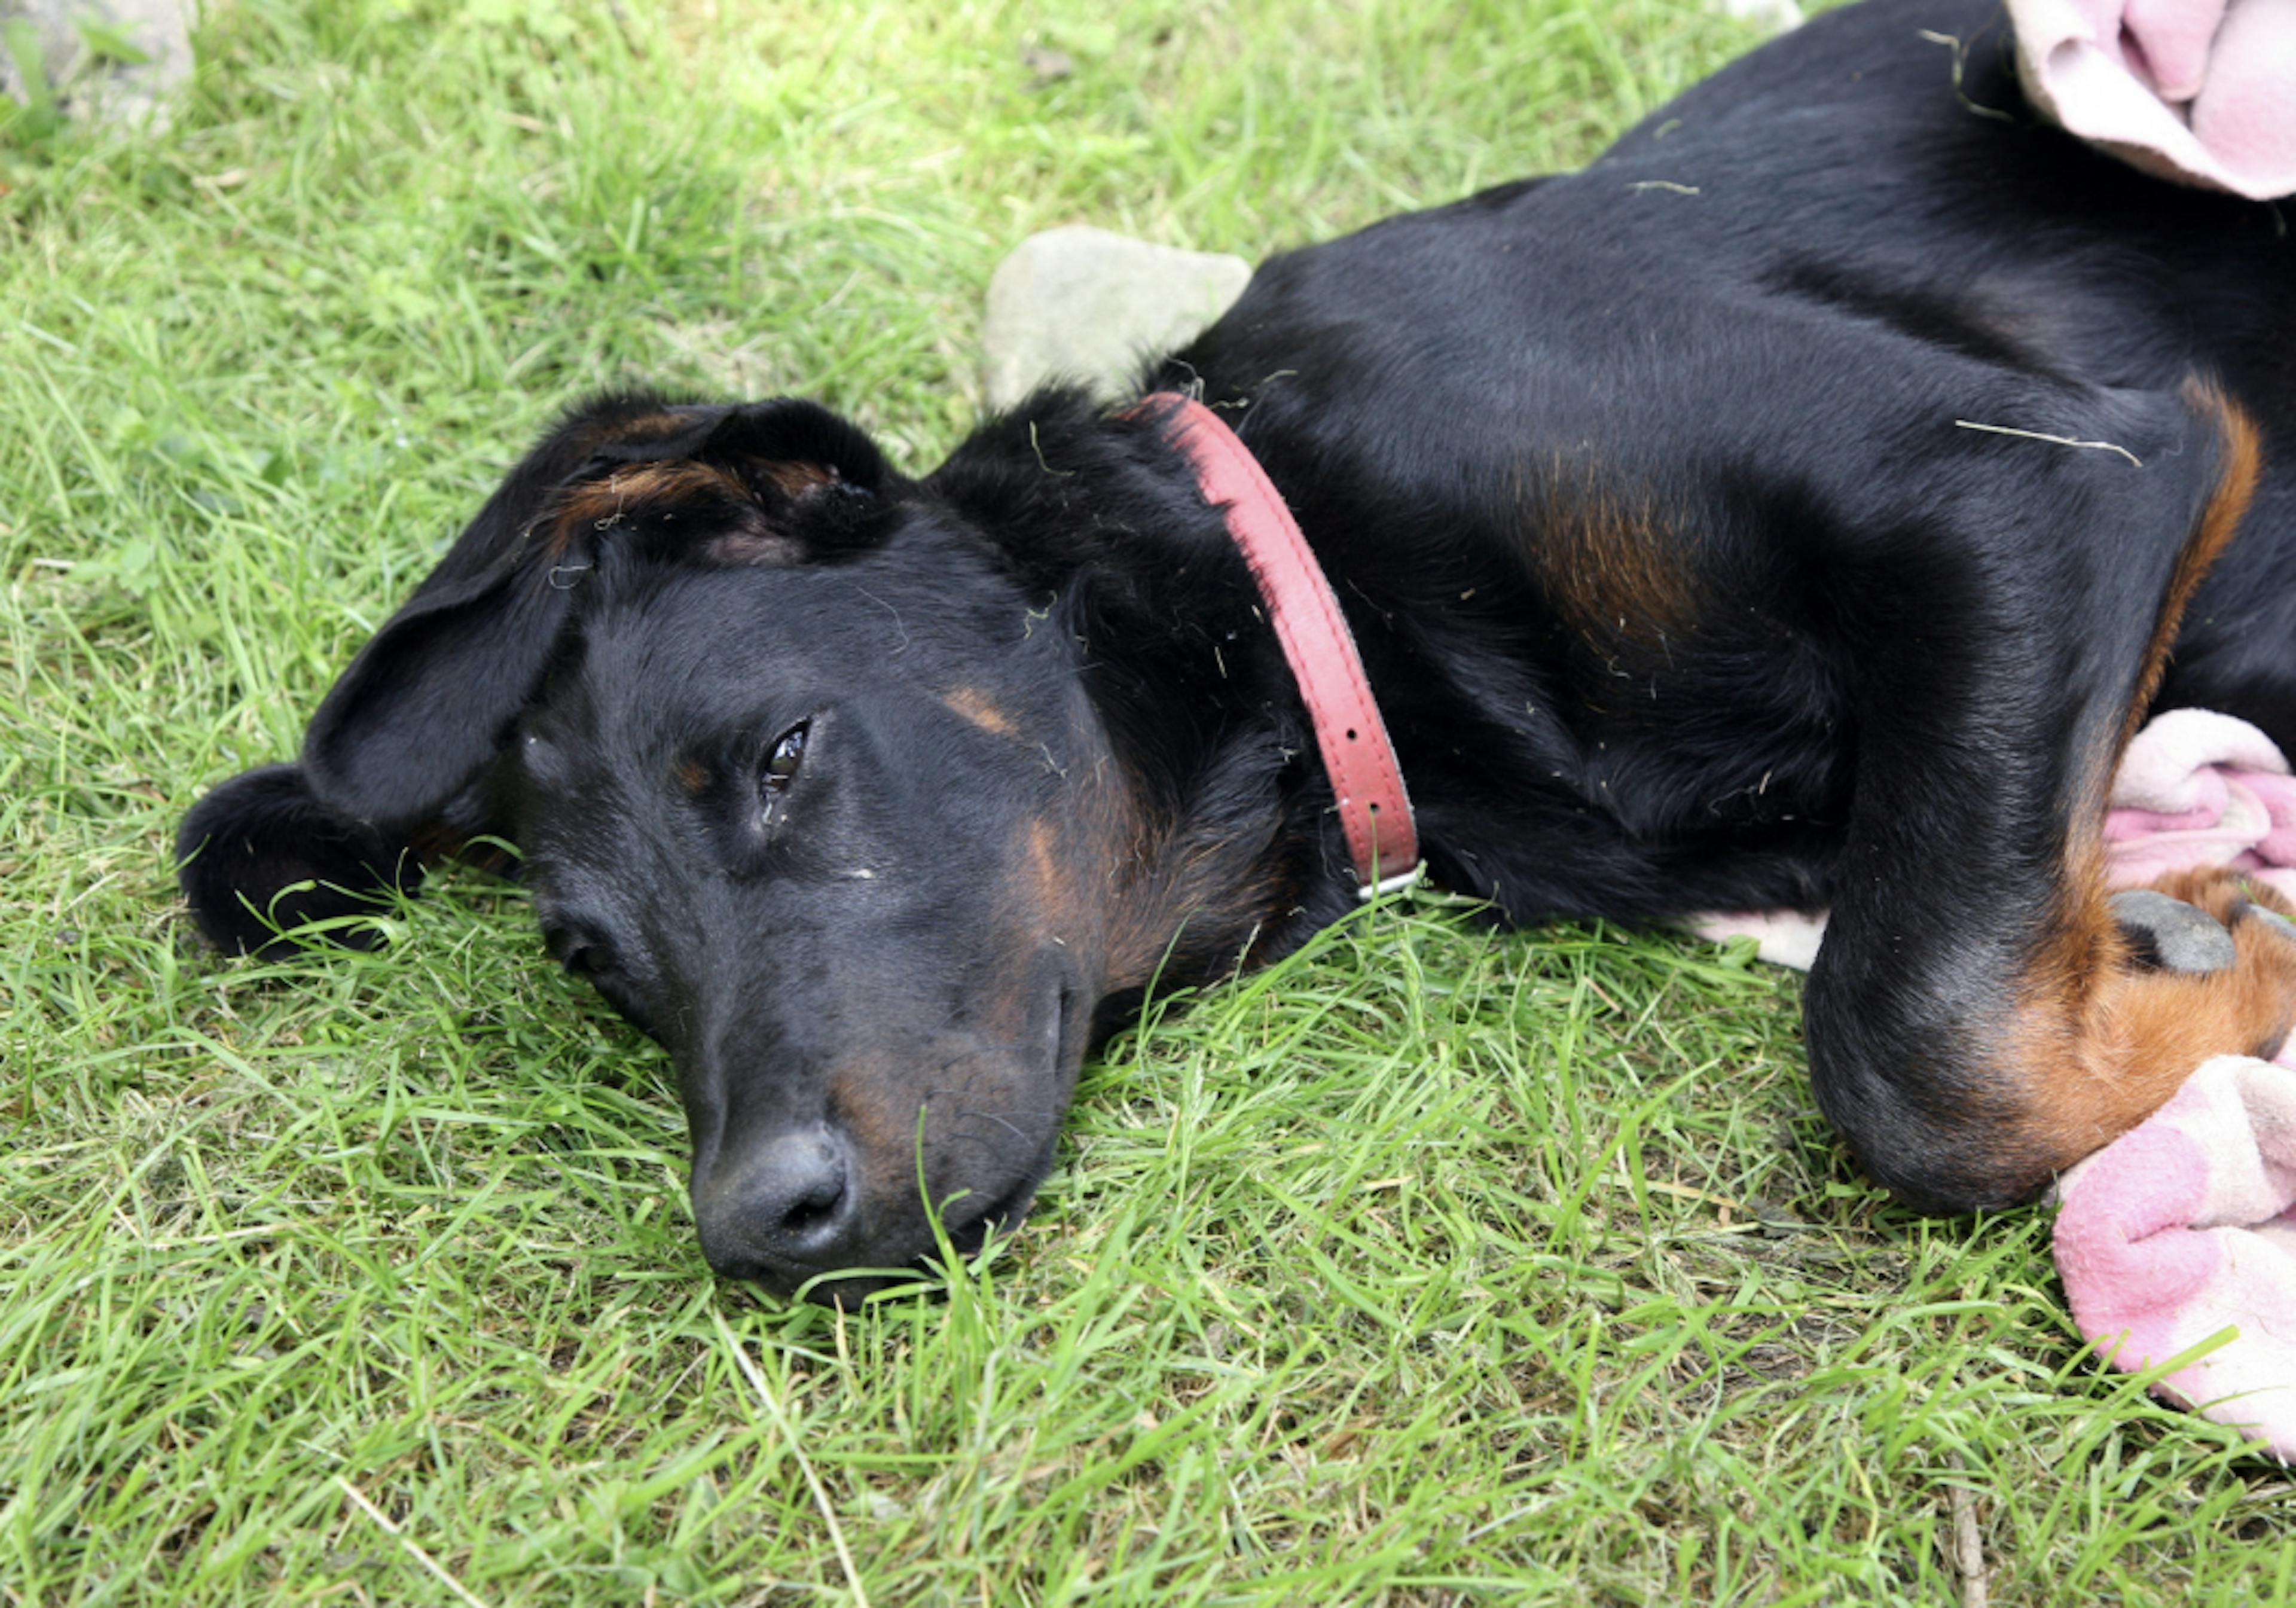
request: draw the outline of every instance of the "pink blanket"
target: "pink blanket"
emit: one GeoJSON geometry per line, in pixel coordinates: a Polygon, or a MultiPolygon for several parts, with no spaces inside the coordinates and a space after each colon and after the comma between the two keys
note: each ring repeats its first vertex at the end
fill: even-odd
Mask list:
{"type": "Polygon", "coordinates": [[[2020,73],[2033,105],[2069,131],[2157,176],[2263,200],[2296,193],[2296,4],[2288,0],[2007,0],[2017,37],[2020,73]]]}
{"type": "MultiPolygon", "coordinates": [[[[2213,1058],[2152,1119],[2070,1169],[2060,1179],[2054,1251],[2078,1328],[2117,1369],[2161,1371],[2152,1387],[2163,1397],[2242,1430],[2282,1460],[2296,1462],[2296,1044],[2276,1064],[2236,1055],[2213,1058]]],[[[2173,870],[2229,865],[2296,898],[2296,780],[2277,747],[2248,723],[2205,710],[2177,710],[2159,717],[2136,734],[2117,775],[2105,831],[2109,879],[2117,889],[2141,885],[2173,870]]],[[[1693,926],[1709,938],[1753,936],[1763,957],[1808,969],[1823,939],[1824,916],[1783,913],[1702,917],[1693,926]]]]}
{"type": "Polygon", "coordinates": [[[2142,885],[2172,871],[2206,866],[2228,866],[2247,871],[2284,894],[2296,898],[2296,781],[2276,745],[2244,721],[2204,710],[2188,710],[2167,712],[2148,724],[2128,748],[2117,775],[2105,831],[2109,878],[2116,888],[2142,885]]]}
{"type": "Polygon", "coordinates": [[[2078,1328],[2117,1369],[2161,1369],[2151,1388],[2165,1399],[2243,1430],[2283,1461],[2296,1461],[2296,1069],[2243,1057],[2221,1055],[2206,1062],[2176,1095],[2147,1121],[2067,1172],[2061,1180],[2053,1250],[2078,1328]]]}

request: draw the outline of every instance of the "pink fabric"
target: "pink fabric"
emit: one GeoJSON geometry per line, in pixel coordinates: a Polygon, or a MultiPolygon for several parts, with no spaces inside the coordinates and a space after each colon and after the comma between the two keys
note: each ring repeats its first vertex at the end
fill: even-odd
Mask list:
{"type": "MultiPolygon", "coordinates": [[[[2117,1369],[2130,1372],[2178,1363],[2152,1386],[2163,1398],[2241,1429],[2284,1461],[2296,1461],[2296,1069],[2228,1055],[2206,1062],[2174,1098],[2144,1123],[2068,1171],[2061,1181],[2054,1252],[2078,1328],[2117,1369]],[[2178,1360],[2215,1342],[2198,1360],[2178,1360]]],[[[2296,898],[2296,782],[2278,748],[2248,723],[2205,710],[2176,710],[2154,718],[2133,740],[2117,775],[2105,829],[2108,878],[2117,888],[2145,884],[2171,871],[2213,866],[2234,866],[2296,898]]]]}
{"type": "Polygon", "coordinates": [[[2017,37],[2020,73],[2031,103],[2070,132],[2156,176],[2263,200],[2296,193],[2296,4],[2289,0],[2006,0],[2017,37]]]}
{"type": "Polygon", "coordinates": [[[2117,889],[2147,884],[2170,871],[2212,866],[2236,867],[2296,899],[2296,783],[2276,746],[2248,723],[2209,711],[2186,710],[2166,713],[2149,723],[2131,743],[2118,774],[2104,832],[2109,881],[2117,889]]]}
{"type": "Polygon", "coordinates": [[[2053,1249],[2077,1326],[2115,1369],[2169,1368],[2151,1386],[2162,1398],[2240,1429],[2283,1461],[2296,1461],[2296,1069],[2243,1057],[2212,1058],[2150,1120],[2063,1175],[2053,1249]]]}

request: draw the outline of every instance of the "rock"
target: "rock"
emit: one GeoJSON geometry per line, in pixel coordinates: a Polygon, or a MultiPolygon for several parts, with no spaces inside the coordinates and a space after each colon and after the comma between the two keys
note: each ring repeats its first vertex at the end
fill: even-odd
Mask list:
{"type": "Polygon", "coordinates": [[[74,117],[94,118],[163,128],[168,120],[170,96],[190,76],[193,62],[189,33],[195,0],[0,0],[0,88],[27,106],[44,98],[23,72],[28,55],[58,109],[74,117]]]}
{"type": "Polygon", "coordinates": [[[1753,22],[1774,33],[1782,33],[1800,25],[1804,17],[1796,0],[1719,0],[1718,9],[1733,18],[1753,22]]]}
{"type": "Polygon", "coordinates": [[[1110,400],[1128,394],[1147,358],[1181,346],[1219,316],[1242,292],[1251,274],[1249,264],[1235,256],[1190,251],[1139,241],[1090,226],[1070,226],[1030,235],[999,265],[989,282],[984,333],[983,387],[986,405],[994,411],[1012,406],[1039,384],[1056,377],[1078,381],[1110,400]]]}
{"type": "Polygon", "coordinates": [[[1030,88],[1040,89],[1074,76],[1077,68],[1074,59],[1064,51],[1039,45],[1029,45],[1021,52],[1021,63],[1030,73],[1030,88]]]}

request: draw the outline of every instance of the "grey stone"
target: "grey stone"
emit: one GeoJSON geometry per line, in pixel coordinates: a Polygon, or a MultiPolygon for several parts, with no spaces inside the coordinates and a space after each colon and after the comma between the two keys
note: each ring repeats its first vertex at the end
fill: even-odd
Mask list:
{"type": "Polygon", "coordinates": [[[2152,889],[2135,889],[2112,895],[2111,902],[2116,920],[2137,950],[2140,960],[2158,969],[2185,973],[2211,973],[2234,964],[2238,956],[2233,935],[2209,913],[2152,889]]]}
{"type": "Polygon", "coordinates": [[[984,332],[983,390],[990,409],[1009,408],[1039,384],[1056,378],[1078,381],[1108,399],[1119,399],[1136,378],[1145,359],[1184,344],[1218,317],[1242,292],[1250,275],[1250,265],[1235,256],[1196,252],[1146,242],[1090,226],[1070,226],[1030,235],[1001,263],[989,282],[984,332]]]}
{"type": "MultiPolygon", "coordinates": [[[[0,0],[0,26],[29,23],[29,35],[19,26],[6,31],[33,41],[40,71],[61,110],[77,118],[95,118],[164,128],[168,120],[172,94],[189,78],[193,60],[189,32],[195,15],[195,0],[0,0]],[[86,24],[115,34],[148,60],[134,63],[104,60],[91,47],[86,24]]],[[[31,97],[12,51],[0,48],[0,88],[26,104],[31,97]]]]}
{"type": "Polygon", "coordinates": [[[1719,0],[1718,10],[1734,18],[1753,22],[1774,33],[1783,33],[1798,26],[1804,19],[1796,0],[1719,0]]]}

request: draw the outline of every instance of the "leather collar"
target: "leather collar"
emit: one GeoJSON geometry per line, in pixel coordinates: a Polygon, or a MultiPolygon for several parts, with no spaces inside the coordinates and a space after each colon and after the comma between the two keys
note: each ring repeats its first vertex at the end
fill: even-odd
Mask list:
{"type": "Polygon", "coordinates": [[[1226,525],[1250,569],[1302,695],[1335,798],[1363,898],[1409,885],[1421,873],[1415,824],[1400,768],[1351,634],[1332,587],[1282,497],[1247,447],[1211,408],[1176,392],[1159,392],[1144,398],[1137,412],[1160,414],[1169,441],[1193,463],[1206,502],[1225,507],[1226,525]]]}

